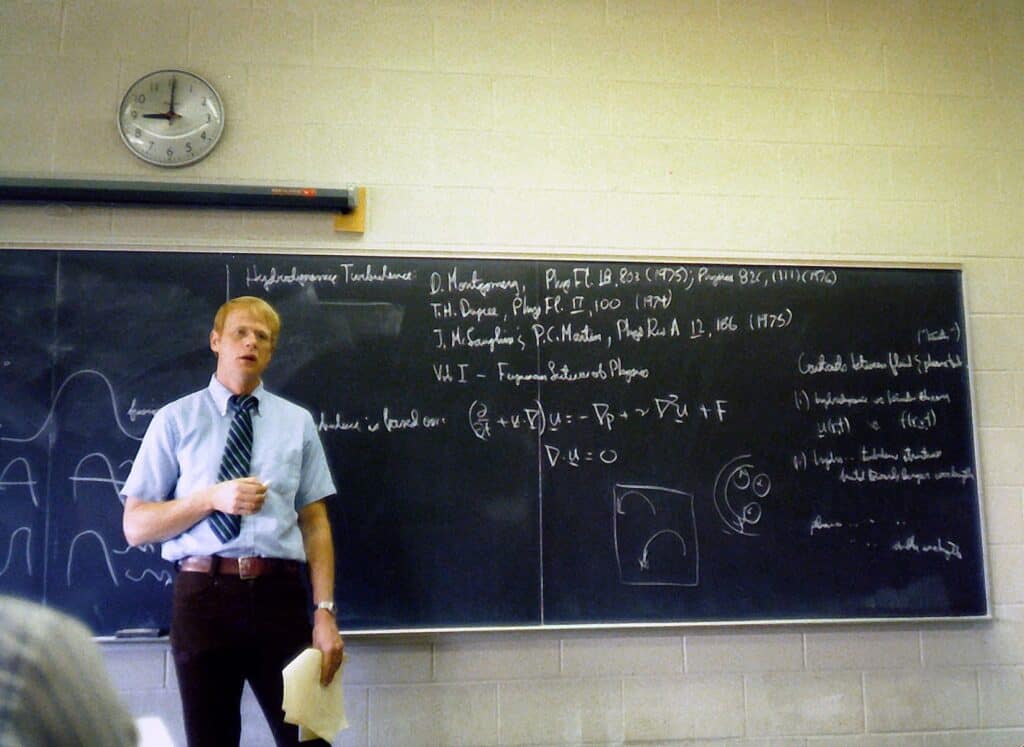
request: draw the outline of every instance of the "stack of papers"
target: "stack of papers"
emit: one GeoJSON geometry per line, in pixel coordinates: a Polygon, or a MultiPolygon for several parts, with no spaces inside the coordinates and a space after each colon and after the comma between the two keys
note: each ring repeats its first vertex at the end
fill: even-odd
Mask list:
{"type": "Polygon", "coordinates": [[[330,684],[324,688],[320,683],[322,654],[317,648],[307,648],[283,669],[284,686],[283,705],[286,722],[298,725],[300,742],[321,738],[330,742],[342,730],[348,727],[343,701],[342,680],[344,661],[330,684]]]}

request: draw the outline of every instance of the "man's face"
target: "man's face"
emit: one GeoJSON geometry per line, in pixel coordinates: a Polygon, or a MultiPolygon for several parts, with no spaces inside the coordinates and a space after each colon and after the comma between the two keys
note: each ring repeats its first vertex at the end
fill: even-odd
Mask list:
{"type": "Polygon", "coordinates": [[[218,356],[217,372],[225,378],[239,378],[249,381],[258,381],[269,363],[273,353],[270,328],[263,320],[244,309],[234,309],[227,315],[221,332],[211,331],[210,347],[218,356]]]}

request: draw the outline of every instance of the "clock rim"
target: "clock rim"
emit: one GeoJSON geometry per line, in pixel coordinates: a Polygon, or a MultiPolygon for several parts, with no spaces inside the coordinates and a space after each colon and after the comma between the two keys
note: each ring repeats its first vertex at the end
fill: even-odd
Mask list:
{"type": "Polygon", "coordinates": [[[122,141],[131,153],[141,160],[151,165],[163,168],[179,168],[193,165],[203,160],[215,150],[226,128],[226,115],[223,100],[215,87],[204,77],[196,73],[179,68],[161,68],[142,75],[130,84],[125,90],[117,109],[116,116],[118,132],[122,141]],[[125,134],[121,115],[126,101],[134,88],[146,79],[166,73],[178,73],[196,80],[205,85],[211,92],[216,99],[221,114],[220,121],[220,127],[214,140],[205,151],[196,157],[177,163],[170,163],[149,158],[138,151],[131,143],[125,134]]]}

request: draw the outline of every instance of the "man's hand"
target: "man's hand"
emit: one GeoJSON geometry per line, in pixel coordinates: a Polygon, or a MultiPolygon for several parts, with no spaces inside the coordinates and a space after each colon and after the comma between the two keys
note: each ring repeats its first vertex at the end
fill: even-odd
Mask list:
{"type": "Polygon", "coordinates": [[[344,652],[344,643],[342,637],[338,631],[334,616],[325,610],[318,610],[315,614],[313,633],[313,646],[322,652],[322,661],[320,682],[323,687],[329,685],[342,664],[344,652]]]}
{"type": "Polygon", "coordinates": [[[219,483],[214,487],[211,497],[212,508],[226,514],[243,515],[250,515],[258,513],[261,509],[267,497],[267,485],[253,477],[245,477],[219,483]]]}
{"type": "MultiPolygon", "coordinates": [[[[298,511],[298,521],[307,558],[313,600],[332,600],[334,596],[334,551],[330,525],[324,499],[307,505],[298,511]]],[[[312,645],[322,652],[321,684],[325,686],[332,681],[342,662],[344,644],[338,630],[335,616],[326,609],[317,609],[314,613],[312,645]]]]}
{"type": "Polygon", "coordinates": [[[123,527],[126,539],[131,546],[138,546],[145,543],[162,542],[181,534],[205,519],[214,511],[218,510],[226,514],[249,515],[260,512],[266,499],[268,486],[254,477],[245,477],[202,488],[186,497],[160,501],[144,501],[132,496],[125,497],[123,527]]]}

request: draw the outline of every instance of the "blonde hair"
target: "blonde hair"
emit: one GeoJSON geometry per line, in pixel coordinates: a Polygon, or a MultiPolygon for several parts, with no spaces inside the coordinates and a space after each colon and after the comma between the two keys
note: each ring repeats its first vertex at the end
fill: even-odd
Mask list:
{"type": "Polygon", "coordinates": [[[255,296],[240,296],[225,302],[218,310],[214,319],[213,328],[218,334],[222,334],[227,317],[233,310],[243,310],[261,319],[270,329],[272,347],[275,347],[280,333],[281,323],[279,315],[270,304],[263,299],[255,296]]]}

